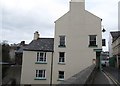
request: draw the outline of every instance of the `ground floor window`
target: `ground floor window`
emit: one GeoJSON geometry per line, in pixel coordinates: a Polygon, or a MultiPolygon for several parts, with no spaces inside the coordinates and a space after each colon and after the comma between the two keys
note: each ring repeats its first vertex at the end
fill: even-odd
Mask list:
{"type": "Polygon", "coordinates": [[[58,79],[60,80],[64,80],[64,71],[59,71],[58,79]]]}
{"type": "Polygon", "coordinates": [[[46,71],[44,70],[36,70],[36,78],[41,78],[42,79],[46,78],[46,71]]]}

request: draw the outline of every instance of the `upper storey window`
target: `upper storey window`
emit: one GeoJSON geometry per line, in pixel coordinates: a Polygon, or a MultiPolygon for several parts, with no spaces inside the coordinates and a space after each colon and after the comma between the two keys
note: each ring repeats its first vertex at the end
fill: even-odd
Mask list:
{"type": "Polygon", "coordinates": [[[89,47],[94,46],[92,47],[97,47],[97,40],[96,42],[97,38],[97,35],[89,35],[89,47]]]}
{"type": "Polygon", "coordinates": [[[65,36],[61,35],[63,36],[59,36],[59,47],[66,47],[65,42],[65,36]]]}
{"type": "Polygon", "coordinates": [[[46,52],[37,52],[37,62],[46,62],[46,52]]]}

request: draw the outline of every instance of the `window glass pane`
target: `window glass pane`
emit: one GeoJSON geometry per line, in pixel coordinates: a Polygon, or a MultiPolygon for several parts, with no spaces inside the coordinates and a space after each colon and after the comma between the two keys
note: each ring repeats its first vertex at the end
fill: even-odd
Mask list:
{"type": "Polygon", "coordinates": [[[45,69],[43,72],[43,77],[45,77],[45,69]]]}
{"type": "Polygon", "coordinates": [[[36,70],[36,77],[38,77],[38,70],[36,70]]]}
{"type": "Polygon", "coordinates": [[[39,70],[39,77],[42,77],[43,70],[39,70]]]}
{"type": "Polygon", "coordinates": [[[44,53],[45,55],[44,57],[46,57],[46,53],[47,52],[44,53]]]}
{"type": "Polygon", "coordinates": [[[43,57],[43,53],[40,53],[40,57],[43,57]]]}
{"type": "Polygon", "coordinates": [[[40,61],[43,61],[43,57],[40,57],[40,61]]]}
{"type": "Polygon", "coordinates": [[[36,77],[44,78],[45,76],[45,70],[36,70],[36,77]]]}
{"type": "Polygon", "coordinates": [[[46,57],[44,57],[44,62],[46,62],[46,57]]]}
{"type": "Polygon", "coordinates": [[[96,38],[96,35],[90,35],[90,40],[94,40],[95,42],[96,38]]]}
{"type": "Polygon", "coordinates": [[[64,79],[64,71],[59,71],[59,77],[60,79],[64,79]]]}
{"type": "Polygon", "coordinates": [[[59,62],[64,62],[64,60],[65,52],[59,52],[59,62]]]}
{"type": "Polygon", "coordinates": [[[46,51],[44,54],[44,62],[46,62],[46,51]]]}
{"type": "Polygon", "coordinates": [[[59,58],[59,62],[61,62],[61,58],[59,58]]]}
{"type": "Polygon", "coordinates": [[[37,51],[37,61],[39,61],[39,53],[37,51]]]}
{"type": "Polygon", "coordinates": [[[62,58],[62,62],[64,62],[64,58],[62,58]]]}
{"type": "Polygon", "coordinates": [[[90,46],[95,46],[96,44],[96,35],[90,35],[90,41],[89,39],[90,46]]]}
{"type": "Polygon", "coordinates": [[[60,36],[60,45],[65,45],[65,36],[60,36]]]}
{"type": "Polygon", "coordinates": [[[37,55],[37,61],[42,61],[46,62],[46,52],[38,52],[37,55]]]}
{"type": "Polygon", "coordinates": [[[105,39],[102,39],[102,46],[106,46],[106,42],[105,39]]]}
{"type": "Polygon", "coordinates": [[[59,57],[64,57],[64,52],[60,52],[59,55],[59,57]]]}

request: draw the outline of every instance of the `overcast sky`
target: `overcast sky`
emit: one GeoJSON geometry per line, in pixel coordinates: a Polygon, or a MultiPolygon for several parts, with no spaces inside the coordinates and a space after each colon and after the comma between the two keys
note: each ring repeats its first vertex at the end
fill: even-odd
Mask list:
{"type": "MultiPolygon", "coordinates": [[[[1,0],[0,5],[0,29],[1,27],[0,35],[0,39],[5,40],[6,40],[10,43],[18,43],[23,40],[27,42],[25,43],[29,43],[33,38],[33,35],[35,31],[39,31],[40,33],[40,37],[54,37],[54,21],[56,20],[68,11],[69,11],[69,1],[71,0],[1,0]]],[[[114,31],[118,29],[118,1],[120,0],[85,0],[86,7],[86,11],[87,10],[92,13],[103,19],[102,24],[102,25],[106,30],[105,34],[104,32],[103,34],[103,38],[105,38],[108,40],[110,31],[114,31]]],[[[107,50],[109,48],[104,48],[104,50],[107,50]]]]}

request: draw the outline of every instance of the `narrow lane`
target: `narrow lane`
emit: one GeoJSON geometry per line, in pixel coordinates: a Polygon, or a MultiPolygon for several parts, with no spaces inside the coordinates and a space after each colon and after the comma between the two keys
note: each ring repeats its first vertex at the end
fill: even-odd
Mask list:
{"type": "Polygon", "coordinates": [[[120,84],[120,69],[115,68],[111,67],[104,67],[103,70],[112,78],[117,82],[120,84]]]}
{"type": "Polygon", "coordinates": [[[116,85],[104,72],[100,71],[98,71],[95,76],[93,84],[101,85],[112,86],[116,86],[116,85]]]}
{"type": "Polygon", "coordinates": [[[93,85],[94,84],[110,84],[112,82],[109,82],[109,81],[102,71],[98,71],[94,79],[93,85]]]}
{"type": "Polygon", "coordinates": [[[104,68],[104,72],[114,83],[118,86],[120,86],[120,70],[116,68],[110,67],[104,67],[103,70],[104,68]]]}

